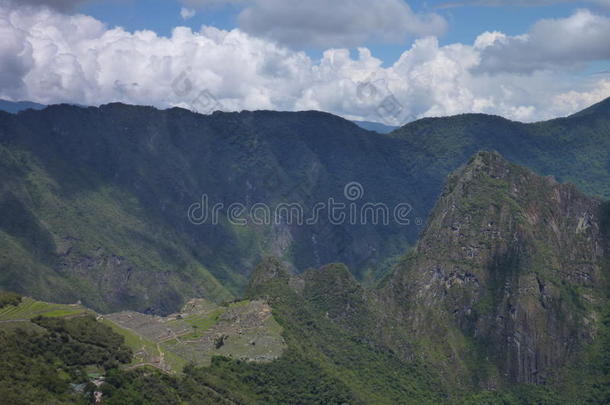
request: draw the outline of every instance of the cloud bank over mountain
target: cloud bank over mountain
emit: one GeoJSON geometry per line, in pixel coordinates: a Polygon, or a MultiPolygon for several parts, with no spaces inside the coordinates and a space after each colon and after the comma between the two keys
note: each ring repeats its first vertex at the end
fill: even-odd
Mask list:
{"type": "MultiPolygon", "coordinates": [[[[272,109],[289,110],[318,109],[357,119],[398,124],[414,118],[472,112],[481,112],[502,115],[512,119],[532,121],[570,114],[610,95],[610,75],[580,75],[573,72],[591,61],[610,59],[609,19],[585,10],[579,10],[567,18],[541,21],[521,36],[511,36],[498,32],[484,32],[471,44],[453,44],[441,46],[436,38],[433,17],[429,24],[430,32],[404,29],[396,35],[414,35],[418,37],[394,64],[386,67],[366,48],[359,48],[356,57],[344,48],[327,49],[318,61],[286,43],[293,42],[289,34],[265,32],[263,25],[223,30],[204,25],[199,31],[177,26],[168,38],[149,31],[130,32],[118,27],[110,27],[90,16],[65,14],[54,8],[17,6],[13,3],[0,1],[0,60],[4,68],[0,72],[0,98],[25,99],[45,103],[65,102],[96,105],[114,101],[163,107],[180,106],[206,113],[212,110],[272,109]]],[[[253,14],[260,7],[271,7],[273,1],[259,0],[249,7],[253,14]]],[[[283,14],[279,5],[277,10],[264,14],[271,20],[283,14]]],[[[336,37],[351,36],[349,27],[338,31],[336,37]]],[[[316,30],[315,21],[311,26],[300,24],[298,30],[316,30]]],[[[244,27],[248,18],[246,7],[240,16],[244,27]]],[[[372,32],[380,20],[369,16],[372,32]]],[[[302,6],[315,20],[315,9],[302,6]]],[[[319,35],[336,35],[321,27],[319,35]]],[[[313,36],[306,41],[324,41],[313,36]]],[[[337,21],[346,21],[342,15],[337,21]]]]}

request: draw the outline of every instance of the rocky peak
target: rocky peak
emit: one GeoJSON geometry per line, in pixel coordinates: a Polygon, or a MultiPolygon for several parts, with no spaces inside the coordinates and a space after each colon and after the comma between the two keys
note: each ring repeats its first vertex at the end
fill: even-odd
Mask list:
{"type": "Polygon", "coordinates": [[[396,271],[385,291],[398,307],[399,317],[405,318],[410,332],[445,355],[447,364],[466,364],[474,346],[481,358],[489,358],[496,371],[477,377],[487,384],[494,384],[495,379],[505,377],[512,381],[542,383],[552,377],[595,333],[604,246],[601,230],[602,205],[600,201],[584,196],[573,185],[557,183],[553,178],[539,176],[524,168],[511,164],[496,152],[479,152],[463,167],[450,176],[416,248],[396,271]]]}

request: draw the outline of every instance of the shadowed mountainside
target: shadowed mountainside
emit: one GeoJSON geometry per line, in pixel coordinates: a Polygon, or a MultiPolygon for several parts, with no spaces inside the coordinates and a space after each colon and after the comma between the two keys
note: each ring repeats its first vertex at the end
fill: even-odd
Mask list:
{"type": "Polygon", "coordinates": [[[608,271],[606,260],[610,247],[604,233],[608,206],[598,199],[587,197],[570,184],[559,184],[552,178],[538,176],[529,170],[509,163],[496,153],[477,153],[467,165],[450,176],[415,249],[406,256],[393,274],[382,283],[379,296],[389,310],[389,319],[399,320],[420,350],[435,354],[437,362],[461,371],[455,374],[492,387],[505,379],[515,382],[544,383],[556,379],[558,370],[581,355],[583,349],[593,341],[607,302],[606,290],[608,271]]]}
{"type": "Polygon", "coordinates": [[[562,181],[571,181],[590,195],[610,196],[610,99],[580,114],[543,123],[522,124],[491,116],[471,115],[419,120],[386,135],[366,131],[339,117],[319,112],[288,113],[265,111],[200,115],[179,109],[160,111],[153,108],[111,104],[95,108],[61,105],[13,114],[0,113],[0,210],[0,286],[48,300],[74,303],[77,299],[98,310],[109,311],[127,309],[166,314],[174,311],[190,297],[206,297],[219,302],[239,295],[254,264],[264,255],[277,255],[300,270],[337,261],[346,263],[357,279],[370,282],[385,274],[397,257],[416,241],[420,228],[439,195],[445,176],[464,163],[477,149],[496,149],[510,160],[562,181]],[[390,207],[406,202],[412,206],[409,226],[390,221],[388,226],[352,224],[333,225],[325,214],[314,224],[233,225],[225,219],[228,206],[236,201],[250,207],[259,202],[274,207],[281,203],[301,203],[308,219],[316,203],[332,198],[345,205],[344,186],[353,181],[360,183],[365,191],[356,204],[381,202],[390,207]],[[224,203],[220,223],[195,226],[187,220],[187,209],[206,193],[211,204],[224,203]]]}
{"type": "MultiPolygon", "coordinates": [[[[330,264],[294,275],[290,263],[271,257],[264,258],[253,270],[243,300],[220,307],[206,300],[191,300],[180,313],[163,318],[126,311],[104,316],[101,321],[123,336],[134,357],[122,357],[121,370],[107,370],[101,390],[108,404],[135,402],[155,404],[207,403],[292,404],[296,399],[302,404],[506,404],[515,405],[606,404],[608,397],[610,334],[608,287],[610,239],[610,205],[579,192],[574,186],[557,182],[510,163],[494,152],[479,152],[448,178],[417,246],[407,253],[376,288],[363,287],[344,264],[330,264]],[[169,374],[158,371],[179,371],[187,358],[208,366],[187,365],[181,373],[169,374]]],[[[74,317],[87,310],[82,306],[41,303],[13,294],[0,294],[0,339],[10,364],[24,364],[32,345],[44,347],[53,336],[26,320],[40,314],[50,319],[39,325],[56,329],[74,317]],[[29,335],[26,346],[17,343],[23,332],[11,333],[14,327],[30,327],[40,335],[29,335]]],[[[68,382],[88,380],[72,363],[54,362],[66,371],[61,384],[41,384],[37,373],[20,379],[18,387],[0,383],[0,391],[10,398],[37,390],[50,399],[79,396],[69,389],[68,382]]],[[[30,363],[37,369],[46,369],[43,382],[58,380],[45,358],[37,354],[30,363]]],[[[105,356],[89,356],[75,365],[106,364],[105,356]]],[[[5,373],[4,381],[15,379],[5,373]]]]}

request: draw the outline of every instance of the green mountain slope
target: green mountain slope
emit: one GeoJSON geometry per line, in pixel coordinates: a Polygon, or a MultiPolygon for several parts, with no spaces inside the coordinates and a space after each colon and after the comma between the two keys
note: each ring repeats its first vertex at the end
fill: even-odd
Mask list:
{"type": "MultiPolygon", "coordinates": [[[[81,306],[52,304],[25,298],[16,306],[10,294],[10,303],[0,309],[0,339],[3,343],[2,352],[7,368],[0,368],[0,393],[22,404],[38,403],[37,398],[48,403],[87,403],[94,391],[102,392],[104,403],[113,404],[145,403],[150,404],[297,404],[436,404],[443,398],[443,388],[432,372],[417,362],[403,362],[386,348],[375,344],[363,334],[350,332],[326,318],[319,303],[313,306],[289,285],[293,277],[277,259],[265,259],[255,270],[247,295],[253,300],[234,304],[220,310],[211,303],[198,300],[188,304],[183,313],[164,319],[133,313],[122,313],[98,316],[81,306]],[[274,317],[284,328],[265,326],[271,334],[281,333],[288,346],[273,357],[262,359],[257,350],[266,355],[272,351],[261,332],[252,333],[252,316],[269,315],[261,297],[271,299],[274,317]],[[205,348],[205,327],[202,323],[195,333],[201,333],[201,348],[216,355],[209,361],[202,361],[179,348],[195,347],[194,337],[181,332],[184,326],[209,315],[216,311],[216,324],[207,327],[217,343],[220,336],[224,344],[205,348]],[[76,359],[72,353],[79,349],[84,356],[76,359]],[[173,340],[160,338],[172,330],[173,340]],[[32,374],[22,375],[23,367],[29,367],[32,374]],[[25,334],[27,342],[20,346],[19,341],[25,334]],[[98,389],[90,383],[104,381],[98,389]],[[19,372],[11,374],[11,367],[18,366],[19,372]],[[45,356],[45,349],[59,353],[45,356]],[[224,329],[210,330],[222,323],[224,329]],[[24,361],[29,352],[33,358],[24,361]],[[91,331],[101,336],[92,338],[91,331]]],[[[309,289],[313,294],[319,285],[314,281],[309,289]]],[[[320,274],[336,271],[328,267],[320,270],[320,274]]],[[[350,276],[343,267],[338,272],[350,276]]]]}
{"type": "Polygon", "coordinates": [[[607,181],[610,168],[610,98],[578,114],[565,118],[530,124],[524,124],[507,120],[501,117],[478,114],[466,114],[452,117],[423,119],[407,125],[393,132],[393,136],[405,140],[403,156],[416,156],[412,163],[418,170],[437,172],[444,175],[439,177],[440,181],[448,174],[464,163],[478,150],[496,150],[510,161],[527,167],[542,175],[554,175],[559,182],[571,182],[588,194],[606,198],[610,197],[610,186],[607,181]]]}
{"type": "MultiPolygon", "coordinates": [[[[376,288],[364,288],[343,264],[331,264],[296,275],[291,273],[288,264],[278,258],[265,258],[251,273],[244,301],[221,308],[205,300],[192,300],[181,313],[162,318],[127,312],[105,316],[103,322],[125,337],[125,345],[135,353],[131,363],[122,357],[123,367],[105,369],[105,382],[100,387],[105,403],[194,404],[220,403],[235,404],[505,404],[515,405],[606,404],[610,394],[609,340],[610,205],[585,195],[572,185],[560,183],[509,162],[495,152],[479,152],[449,177],[416,248],[408,252],[376,288]],[[281,333],[282,350],[260,362],[252,348],[243,351],[249,340],[281,333]],[[191,340],[199,339],[207,352],[231,357],[188,357],[191,340]],[[268,332],[251,334],[251,326],[267,319],[270,309],[277,326],[266,326],[268,332]],[[160,366],[171,360],[174,372],[189,359],[198,361],[177,373],[162,373],[169,369],[160,366]],[[147,347],[160,353],[156,362],[146,357],[147,347]],[[215,337],[214,346],[206,345],[206,335],[215,337]],[[168,358],[173,353],[183,361],[168,358]]],[[[47,314],[47,319],[81,317],[82,306],[42,304],[26,299],[15,307],[15,295],[0,295],[0,330],[24,318],[47,314]]],[[[80,378],[79,364],[63,366],[73,374],[56,377],[43,358],[36,358],[35,368],[47,370],[47,380],[63,379],[63,388],[50,398],[76,397],[66,389],[66,382],[80,378]]],[[[1,335],[12,361],[22,357],[15,335],[1,335]]],[[[32,345],[39,346],[49,338],[43,331],[54,323],[37,325],[32,345]]],[[[27,378],[22,386],[28,393],[40,390],[39,380],[27,378]]],[[[0,386],[12,377],[0,375],[0,386]]],[[[86,365],[103,364],[92,358],[86,365]]]]}
{"type": "Polygon", "coordinates": [[[266,254],[276,255],[301,270],[337,261],[346,263],[357,279],[372,282],[388,271],[396,257],[414,243],[441,190],[444,178],[480,149],[495,149],[508,158],[544,174],[575,183],[588,194],[606,197],[610,194],[610,121],[605,102],[585,113],[563,119],[526,125],[480,114],[417,121],[386,135],[370,133],[341,118],[318,112],[283,113],[266,111],[199,115],[180,109],[160,111],[153,108],[110,104],[96,109],[62,105],[16,114],[0,113],[0,286],[48,300],[68,302],[79,300],[102,312],[130,309],[163,314],[173,312],[191,297],[206,297],[220,303],[240,295],[248,280],[248,272],[266,254]],[[353,202],[344,196],[344,185],[354,181],[361,184],[365,193],[355,204],[382,202],[391,208],[400,203],[410,203],[409,226],[390,221],[387,226],[351,224],[347,220],[337,226],[324,214],[312,225],[289,224],[283,219],[271,225],[235,225],[226,219],[229,205],[238,202],[248,209],[261,202],[273,209],[280,203],[301,203],[306,218],[313,214],[315,205],[331,198],[344,205],[353,202]],[[208,196],[210,204],[223,203],[219,224],[194,225],[187,218],[187,210],[204,195],[208,196]]]}
{"type": "Polygon", "coordinates": [[[226,208],[235,201],[245,204],[265,203],[272,207],[283,202],[301,202],[309,215],[315,203],[333,197],[345,202],[342,189],[350,180],[361,180],[371,201],[399,202],[390,191],[392,186],[408,187],[406,169],[397,163],[388,176],[386,160],[396,141],[364,131],[347,121],[324,113],[284,113],[264,112],[202,116],[178,109],[166,111],[114,104],[95,109],[56,105],[39,112],[28,111],[15,115],[0,115],[0,138],[3,187],[0,199],[3,209],[2,237],[4,286],[42,298],[70,302],[78,299],[104,312],[125,308],[164,313],[177,309],[186,297],[203,296],[218,301],[229,299],[246,285],[248,272],[264,253],[289,258],[299,269],[341,258],[363,275],[372,268],[372,264],[400,252],[416,234],[416,228],[362,226],[352,225],[331,226],[326,215],[311,226],[285,224],[234,226],[226,218],[226,208]],[[211,204],[226,204],[219,224],[194,225],[187,220],[187,209],[207,194],[211,204]],[[367,161],[360,161],[354,156],[366,156],[367,161]]]}
{"type": "Polygon", "coordinates": [[[449,177],[443,192],[415,249],[407,255],[393,273],[382,282],[378,294],[390,314],[389,319],[398,323],[411,338],[417,353],[427,353],[428,359],[442,370],[447,378],[458,383],[486,387],[496,387],[512,383],[558,384],[563,378],[566,385],[579,383],[564,376],[571,366],[597,349],[598,355],[608,349],[599,337],[608,331],[604,319],[608,306],[607,288],[609,275],[608,204],[580,193],[573,185],[559,184],[551,178],[538,176],[527,169],[509,163],[496,153],[484,152],[475,155],[468,164],[449,177]]]}

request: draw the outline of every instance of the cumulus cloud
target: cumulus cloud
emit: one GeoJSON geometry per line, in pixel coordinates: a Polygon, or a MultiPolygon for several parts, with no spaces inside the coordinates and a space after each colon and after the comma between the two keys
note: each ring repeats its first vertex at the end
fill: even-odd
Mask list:
{"type": "Polygon", "coordinates": [[[579,10],[567,18],[542,20],[533,25],[527,34],[518,36],[507,36],[499,33],[487,34],[486,44],[480,43],[482,61],[479,67],[481,71],[494,73],[502,71],[528,73],[534,70],[552,68],[558,66],[572,67],[585,62],[610,59],[610,18],[594,14],[587,10],[579,10]],[[493,40],[490,39],[489,35],[493,35],[493,40]]]}
{"type": "Polygon", "coordinates": [[[185,20],[189,19],[195,16],[196,15],[196,11],[194,9],[190,9],[185,7],[182,7],[180,11],[180,13],[181,17],[185,20]]]}
{"type": "Polygon", "coordinates": [[[96,19],[82,15],[66,15],[47,8],[33,9],[0,7],[0,58],[3,68],[0,72],[0,97],[50,103],[65,102],[95,105],[115,101],[161,107],[179,106],[205,113],[215,110],[269,109],[290,110],[319,109],[351,118],[398,124],[414,118],[471,112],[493,113],[520,120],[531,121],[569,114],[610,95],[610,80],[605,76],[580,78],[561,71],[539,70],[526,74],[499,71],[494,75],[479,73],[477,69],[485,62],[486,52],[508,37],[500,33],[484,33],[472,45],[456,44],[441,46],[435,37],[419,38],[392,66],[386,67],[366,48],[359,48],[355,57],[346,49],[327,49],[320,60],[314,60],[303,52],[295,51],[270,40],[253,36],[238,29],[228,31],[204,26],[199,32],[183,27],[176,27],[168,38],[149,31],[128,32],[121,28],[110,28],[96,19]]]}
{"type": "Polygon", "coordinates": [[[237,19],[239,28],[249,34],[270,39],[294,47],[353,47],[369,41],[396,43],[404,42],[407,38],[442,34],[446,29],[447,23],[440,15],[433,13],[415,13],[404,0],[310,0],[306,1],[298,0],[182,0],[191,7],[233,4],[244,6],[237,19]]]}
{"type": "Polygon", "coordinates": [[[556,95],[552,100],[553,108],[559,111],[579,111],[585,106],[591,105],[601,100],[610,96],[610,81],[606,80],[601,80],[595,88],[593,88],[589,91],[580,92],[572,90],[567,92],[556,95]]]}

